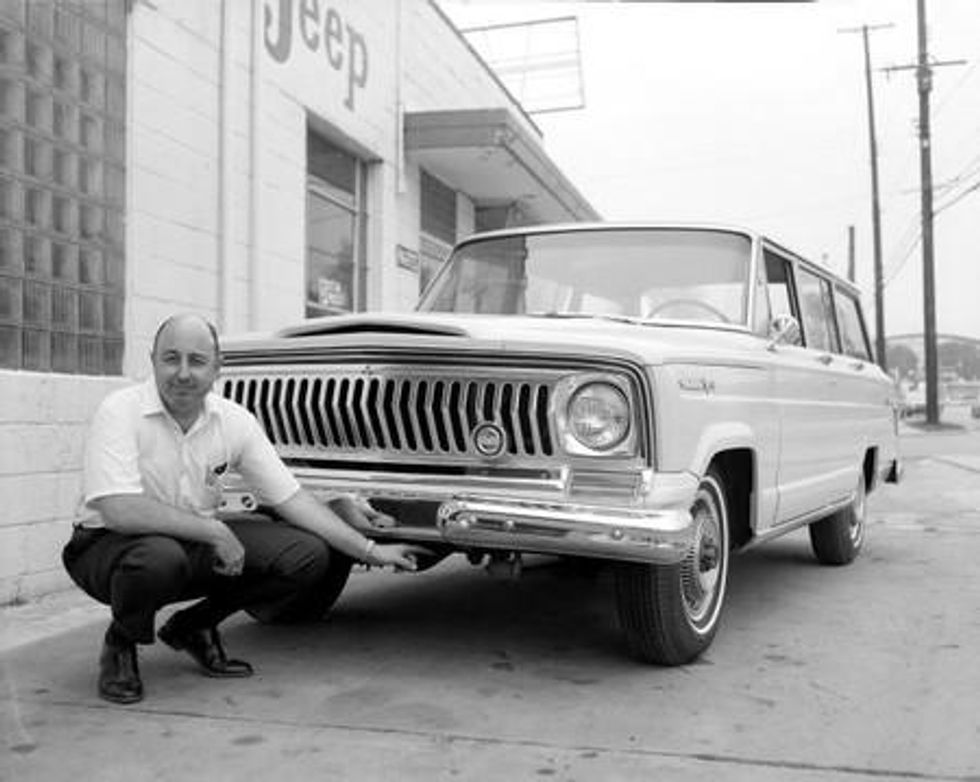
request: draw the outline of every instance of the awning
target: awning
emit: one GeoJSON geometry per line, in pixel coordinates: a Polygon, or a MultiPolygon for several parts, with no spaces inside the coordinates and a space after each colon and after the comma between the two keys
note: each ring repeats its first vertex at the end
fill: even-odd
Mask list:
{"type": "Polygon", "coordinates": [[[405,152],[432,175],[468,195],[478,207],[497,207],[515,204],[532,223],[597,221],[600,216],[543,150],[537,138],[516,121],[507,108],[405,113],[405,152]]]}

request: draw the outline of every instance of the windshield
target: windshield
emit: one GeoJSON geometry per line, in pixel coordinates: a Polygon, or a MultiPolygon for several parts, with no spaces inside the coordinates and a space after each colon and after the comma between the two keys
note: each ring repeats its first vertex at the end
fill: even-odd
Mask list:
{"type": "Polygon", "coordinates": [[[418,307],[423,311],[511,315],[606,316],[741,324],[745,323],[751,247],[748,236],[715,230],[662,229],[606,229],[494,237],[465,244],[450,257],[445,268],[418,307]]]}

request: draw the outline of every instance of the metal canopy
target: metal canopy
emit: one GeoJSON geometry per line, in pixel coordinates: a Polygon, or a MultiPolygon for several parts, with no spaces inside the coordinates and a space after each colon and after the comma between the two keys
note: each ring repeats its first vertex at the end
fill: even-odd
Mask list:
{"type": "Polygon", "coordinates": [[[478,207],[495,207],[517,205],[528,223],[596,221],[600,216],[543,150],[537,138],[517,122],[509,110],[499,108],[405,113],[405,152],[428,172],[472,198],[478,207]]]}

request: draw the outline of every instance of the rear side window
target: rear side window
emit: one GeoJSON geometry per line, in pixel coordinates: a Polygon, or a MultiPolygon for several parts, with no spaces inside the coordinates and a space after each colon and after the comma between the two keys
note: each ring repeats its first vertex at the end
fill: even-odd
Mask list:
{"type": "Polygon", "coordinates": [[[837,352],[836,330],[834,324],[833,302],[830,285],[828,281],[804,269],[800,269],[798,275],[799,296],[805,344],[811,348],[824,351],[837,352]]]}
{"type": "Polygon", "coordinates": [[[846,355],[868,361],[872,360],[867,334],[858,299],[850,292],[840,288],[836,288],[834,297],[836,308],[838,328],[840,333],[841,351],[846,355]]]}

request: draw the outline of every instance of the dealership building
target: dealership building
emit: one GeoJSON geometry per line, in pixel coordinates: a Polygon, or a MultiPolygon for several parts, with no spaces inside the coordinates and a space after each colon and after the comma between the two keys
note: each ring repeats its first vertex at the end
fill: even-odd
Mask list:
{"type": "Polygon", "coordinates": [[[106,392],[148,375],[150,342],[160,320],[177,311],[198,311],[212,319],[223,334],[265,330],[304,318],[367,310],[408,310],[458,238],[482,230],[514,225],[598,219],[597,213],[545,152],[540,130],[433,0],[1,0],[0,5],[0,493],[8,506],[0,521],[0,606],[67,587],[59,556],[79,499],[81,458],[87,419],[106,392]]]}

